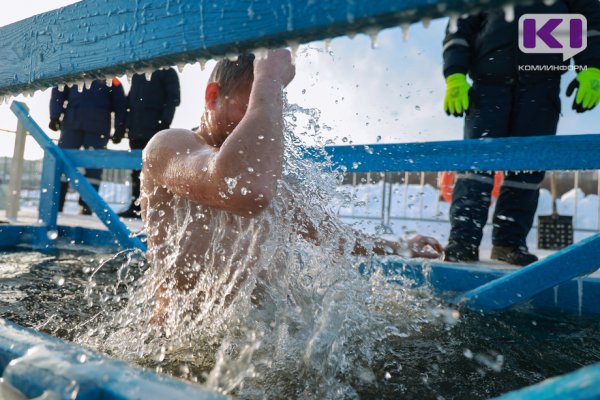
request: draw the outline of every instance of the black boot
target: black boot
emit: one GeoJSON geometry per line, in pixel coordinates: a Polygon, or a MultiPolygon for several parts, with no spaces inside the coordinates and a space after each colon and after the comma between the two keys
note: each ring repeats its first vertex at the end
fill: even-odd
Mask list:
{"type": "Polygon", "coordinates": [[[444,256],[444,261],[455,262],[470,262],[479,261],[479,251],[477,246],[471,244],[463,243],[455,241],[450,241],[444,250],[445,258],[444,256]]]}
{"type": "Polygon", "coordinates": [[[59,212],[63,212],[65,200],[66,200],[66,195],[68,191],[68,183],[66,182],[61,182],[60,185],[59,202],[59,206],[58,210],[59,212]]]}
{"type": "MultiPolygon", "coordinates": [[[[80,214],[83,215],[92,215],[92,211],[82,198],[80,196],[79,200],[80,210],[80,214]]],[[[97,193],[99,190],[99,186],[101,185],[96,184],[92,184],[92,186],[96,191],[97,193]]]]}
{"type": "Polygon", "coordinates": [[[493,246],[491,254],[491,259],[503,261],[513,265],[524,266],[532,263],[538,261],[538,257],[530,253],[529,252],[526,246],[493,246]]]}

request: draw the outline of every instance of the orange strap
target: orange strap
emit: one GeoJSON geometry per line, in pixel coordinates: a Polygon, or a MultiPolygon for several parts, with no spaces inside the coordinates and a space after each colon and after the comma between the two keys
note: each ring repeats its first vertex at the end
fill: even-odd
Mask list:
{"type": "MultiPolygon", "coordinates": [[[[456,173],[452,171],[444,171],[439,174],[438,179],[438,184],[441,196],[446,202],[450,203],[452,199],[452,195],[456,176],[456,173]]],[[[494,185],[491,194],[493,198],[498,198],[503,181],[503,174],[501,171],[497,171],[494,176],[494,185]]]]}

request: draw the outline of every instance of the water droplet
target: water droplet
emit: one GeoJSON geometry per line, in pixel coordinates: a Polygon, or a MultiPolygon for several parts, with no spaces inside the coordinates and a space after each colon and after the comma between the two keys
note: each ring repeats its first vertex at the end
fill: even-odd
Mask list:
{"type": "Polygon", "coordinates": [[[245,187],[241,187],[240,191],[243,196],[247,195],[249,192],[249,190],[245,187]]]}
{"type": "Polygon", "coordinates": [[[81,354],[77,356],[77,361],[80,363],[84,363],[86,362],[88,358],[86,354],[81,354]]]}
{"type": "Polygon", "coordinates": [[[456,33],[458,29],[458,22],[459,14],[455,13],[453,13],[449,15],[448,33],[456,33]]]}
{"type": "Polygon", "coordinates": [[[295,65],[297,56],[297,54],[299,47],[299,42],[295,41],[290,41],[289,40],[288,45],[290,48],[292,60],[292,64],[295,65]]]}
{"type": "Polygon", "coordinates": [[[56,275],[52,277],[52,281],[58,286],[63,286],[65,282],[65,278],[63,276],[59,275],[56,275]]]}
{"type": "Polygon", "coordinates": [[[365,31],[365,33],[370,37],[371,43],[371,48],[374,49],[378,48],[378,37],[379,29],[377,28],[372,28],[365,31]]]}
{"type": "Polygon", "coordinates": [[[513,22],[515,17],[515,15],[514,4],[507,4],[502,7],[504,12],[505,21],[509,23],[513,22]]]}
{"type": "Polygon", "coordinates": [[[403,23],[402,25],[401,23],[402,37],[403,42],[407,42],[409,37],[409,30],[410,24],[407,23],[403,23]]]}
{"type": "Polygon", "coordinates": [[[47,235],[48,239],[52,240],[56,240],[58,237],[58,232],[55,230],[49,230],[47,233],[47,235]]]}
{"type": "Polygon", "coordinates": [[[265,48],[258,48],[253,51],[253,52],[257,60],[262,60],[267,58],[268,50],[265,48]]]}
{"type": "Polygon", "coordinates": [[[259,139],[257,140],[263,140],[264,138],[264,136],[263,135],[259,135],[257,138],[259,139]]]}
{"type": "Polygon", "coordinates": [[[237,178],[227,177],[224,178],[226,184],[228,188],[228,192],[229,194],[233,194],[233,189],[237,186],[238,180],[237,178]]]}

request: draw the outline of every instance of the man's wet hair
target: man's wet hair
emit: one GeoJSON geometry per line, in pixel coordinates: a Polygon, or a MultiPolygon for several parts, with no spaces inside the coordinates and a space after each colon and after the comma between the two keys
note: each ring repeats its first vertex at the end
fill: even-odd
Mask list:
{"type": "Polygon", "coordinates": [[[238,90],[242,88],[249,88],[253,81],[253,63],[255,58],[254,54],[248,53],[244,53],[239,55],[236,61],[232,61],[226,58],[218,61],[213,70],[210,77],[209,82],[214,82],[218,84],[221,96],[230,96],[238,90]]]}

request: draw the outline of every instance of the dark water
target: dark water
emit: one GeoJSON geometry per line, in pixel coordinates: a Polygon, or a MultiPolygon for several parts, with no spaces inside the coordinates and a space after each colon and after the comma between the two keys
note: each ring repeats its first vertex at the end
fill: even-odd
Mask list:
{"type": "MultiPolygon", "coordinates": [[[[421,325],[414,333],[381,342],[381,354],[362,377],[351,383],[361,398],[386,399],[404,398],[427,399],[476,399],[493,397],[511,390],[530,385],[549,377],[566,373],[600,360],[600,320],[563,314],[541,314],[525,309],[488,316],[462,311],[457,321],[448,318],[442,300],[432,299],[431,303],[439,306],[431,311],[441,316],[421,325]]],[[[61,251],[51,254],[43,254],[32,251],[16,250],[9,252],[0,252],[0,316],[27,327],[39,329],[50,334],[71,340],[104,318],[105,314],[122,307],[127,300],[127,285],[133,285],[146,268],[142,259],[127,259],[127,254],[118,255],[79,251],[61,251]],[[85,296],[92,274],[95,284],[94,297],[85,296]]],[[[289,397],[295,397],[295,383],[304,377],[273,376],[273,385],[289,385],[289,397]]],[[[159,368],[180,377],[184,374],[179,366],[146,359],[145,365],[159,368]]],[[[210,371],[191,371],[186,367],[185,374],[188,379],[202,381],[203,374],[210,371]]],[[[429,292],[425,289],[421,296],[428,296],[429,292]]]]}

